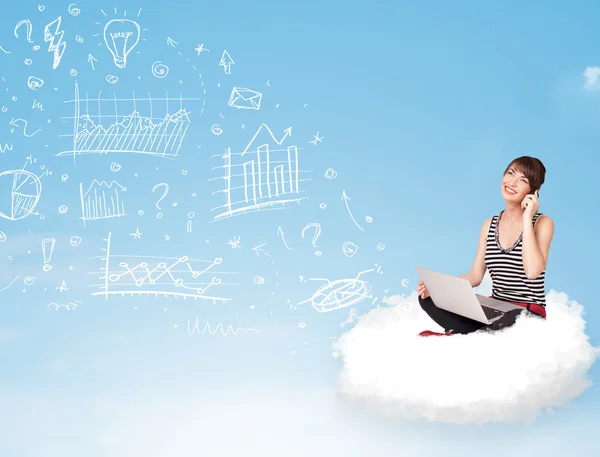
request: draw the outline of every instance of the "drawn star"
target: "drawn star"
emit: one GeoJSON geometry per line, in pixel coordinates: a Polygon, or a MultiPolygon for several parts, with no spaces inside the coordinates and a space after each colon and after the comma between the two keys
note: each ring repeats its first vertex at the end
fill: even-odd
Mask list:
{"type": "Polygon", "coordinates": [[[228,244],[233,248],[231,249],[241,248],[239,245],[240,241],[240,237],[234,237],[233,240],[228,240],[227,244],[228,244]]]}
{"type": "Polygon", "coordinates": [[[319,132],[317,131],[316,135],[313,135],[314,138],[315,139],[309,142],[316,146],[318,142],[322,142],[322,139],[325,137],[319,137],[319,132]]]}
{"type": "Polygon", "coordinates": [[[199,55],[204,51],[210,52],[211,51],[203,47],[205,45],[201,44],[194,49],[198,52],[198,56],[199,55]]]}
{"type": "Polygon", "coordinates": [[[140,239],[142,234],[139,230],[139,227],[137,227],[135,233],[134,233],[129,234],[135,238],[133,239],[140,239]]]}

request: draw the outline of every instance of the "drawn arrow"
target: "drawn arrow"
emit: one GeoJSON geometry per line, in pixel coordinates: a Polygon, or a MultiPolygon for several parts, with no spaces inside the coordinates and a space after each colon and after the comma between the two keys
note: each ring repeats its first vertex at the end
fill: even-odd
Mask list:
{"type": "Polygon", "coordinates": [[[20,118],[16,119],[12,118],[9,124],[15,127],[19,127],[18,122],[20,121],[24,122],[23,131],[24,136],[28,137],[32,137],[33,136],[41,130],[41,129],[35,130],[32,134],[28,135],[26,132],[28,121],[25,120],[20,118]]]}
{"type": "Polygon", "coordinates": [[[345,192],[345,190],[343,190],[342,196],[342,200],[344,200],[348,213],[356,226],[361,230],[364,231],[364,229],[357,223],[352,214],[349,207],[348,202],[350,199],[345,192]]]}
{"type": "Polygon", "coordinates": [[[276,144],[280,145],[284,142],[286,138],[292,134],[292,128],[291,126],[284,130],[284,136],[279,140],[277,140],[268,125],[263,123],[249,142],[240,156],[244,156],[248,151],[250,147],[253,143],[262,130],[264,127],[276,144]]]}
{"type": "Polygon", "coordinates": [[[94,61],[95,62],[97,62],[97,58],[96,60],[90,53],[88,56],[88,61],[91,65],[93,70],[95,71],[94,61]]]}
{"type": "Polygon", "coordinates": [[[12,53],[10,52],[12,51],[8,51],[6,50],[1,46],[0,45],[0,50],[5,53],[8,54],[12,53]]]}
{"type": "Polygon", "coordinates": [[[262,249],[260,249],[268,243],[266,242],[258,246],[252,248],[252,249],[260,258],[260,252],[266,252],[262,249]]]}
{"type": "Polygon", "coordinates": [[[225,74],[231,74],[231,65],[235,63],[229,54],[226,50],[224,50],[220,61],[219,66],[223,66],[225,74]]]}
{"type": "Polygon", "coordinates": [[[288,250],[292,250],[287,244],[284,237],[284,233],[281,227],[282,226],[279,226],[277,232],[278,235],[280,235],[285,246],[288,250]]]}
{"type": "Polygon", "coordinates": [[[173,38],[168,37],[167,40],[167,44],[173,47],[174,49],[175,47],[175,45],[179,44],[172,39],[173,38]]]}

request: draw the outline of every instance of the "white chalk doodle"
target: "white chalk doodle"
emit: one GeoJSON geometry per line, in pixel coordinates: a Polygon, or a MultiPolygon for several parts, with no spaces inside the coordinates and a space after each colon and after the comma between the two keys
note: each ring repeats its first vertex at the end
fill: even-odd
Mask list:
{"type": "Polygon", "coordinates": [[[311,228],[315,228],[315,232],[313,236],[312,243],[313,247],[317,247],[316,243],[321,233],[321,225],[318,223],[308,223],[303,229],[301,233],[303,240],[305,237],[305,232],[311,228]]]}
{"type": "Polygon", "coordinates": [[[192,232],[192,220],[195,215],[195,213],[196,212],[192,211],[187,214],[187,216],[188,220],[186,226],[186,230],[188,233],[192,232]]]}
{"type": "Polygon", "coordinates": [[[169,190],[169,186],[168,184],[163,182],[164,183],[159,183],[154,186],[152,190],[153,193],[158,187],[163,186],[164,186],[164,191],[163,195],[159,198],[155,205],[157,209],[161,209],[159,206],[160,201],[164,199],[166,196],[169,190]]]}
{"type": "Polygon", "coordinates": [[[311,141],[309,142],[315,146],[318,144],[316,143],[321,143],[324,138],[319,136],[319,132],[317,131],[316,135],[313,136],[314,139],[311,141]]]}
{"type": "Polygon", "coordinates": [[[61,177],[61,181],[64,182],[66,182],[68,179],[69,178],[67,174],[63,174],[61,177]]]}
{"type": "Polygon", "coordinates": [[[48,304],[47,308],[53,306],[55,307],[55,311],[57,311],[61,308],[65,308],[67,311],[76,310],[78,306],[82,304],[82,302],[78,301],[74,301],[64,304],[57,304],[53,302],[48,304]]]}
{"type": "Polygon", "coordinates": [[[256,276],[254,279],[254,283],[258,285],[263,285],[265,283],[265,279],[261,276],[256,276]]]}
{"type": "Polygon", "coordinates": [[[232,90],[229,101],[228,102],[228,106],[239,109],[252,110],[259,110],[261,105],[262,97],[262,93],[247,88],[241,87],[234,87],[232,90]]]}
{"type": "Polygon", "coordinates": [[[234,236],[232,241],[230,238],[227,242],[227,244],[231,246],[232,249],[241,249],[240,242],[240,238],[239,236],[237,237],[234,236]]]}
{"type": "Polygon", "coordinates": [[[204,44],[200,44],[193,50],[197,51],[198,55],[199,56],[202,52],[207,51],[205,52],[209,52],[211,51],[205,48],[204,49],[204,44]]]}
{"type": "Polygon", "coordinates": [[[30,286],[34,284],[36,280],[35,277],[31,276],[26,276],[23,281],[26,286],[30,286]]]}
{"type": "Polygon", "coordinates": [[[115,172],[116,172],[120,171],[122,167],[121,166],[120,164],[116,162],[112,162],[110,165],[110,171],[115,172]]]}
{"type": "Polygon", "coordinates": [[[2,231],[0,231],[0,243],[3,242],[7,241],[7,237],[5,233],[2,231]]]}
{"type": "MultiPolygon", "coordinates": [[[[20,118],[14,119],[16,118],[12,118],[10,122],[11,126],[15,127],[19,127],[19,122],[21,122],[23,126],[23,135],[26,137],[32,137],[38,133],[42,129],[38,129],[34,131],[35,132],[29,134],[27,133],[28,121],[20,118]]],[[[11,129],[11,133],[15,132],[14,131],[14,127],[13,129],[11,129]]]]}
{"type": "Polygon", "coordinates": [[[93,71],[95,71],[95,62],[99,61],[91,54],[88,54],[88,59],[87,59],[91,66],[93,71]]]}
{"type": "Polygon", "coordinates": [[[222,134],[223,133],[223,129],[218,125],[220,124],[213,124],[211,128],[211,132],[216,136],[218,136],[222,134]]]}
{"type": "Polygon", "coordinates": [[[69,242],[71,246],[76,247],[80,245],[82,241],[82,237],[78,236],[75,235],[71,237],[69,242]]]}
{"type": "Polygon", "coordinates": [[[73,76],[77,76],[78,73],[77,70],[73,69],[70,70],[70,75],[73,76]]]}
{"type": "Polygon", "coordinates": [[[345,241],[342,247],[342,250],[345,256],[348,257],[353,257],[356,253],[358,249],[358,246],[354,243],[350,241],[345,241]]]}
{"type": "Polygon", "coordinates": [[[130,234],[134,239],[141,239],[142,233],[140,231],[139,227],[137,227],[135,232],[130,234]]]}
{"type": "Polygon", "coordinates": [[[114,64],[119,68],[126,68],[127,60],[129,55],[139,42],[140,36],[140,27],[138,23],[132,20],[126,19],[113,19],[106,23],[104,29],[104,42],[113,57],[114,64]]]}
{"type": "Polygon", "coordinates": [[[225,181],[225,189],[216,193],[225,193],[225,204],[212,210],[223,210],[213,218],[213,222],[218,220],[252,212],[285,209],[287,204],[299,202],[308,198],[296,196],[301,193],[299,188],[300,176],[298,147],[294,145],[282,148],[282,143],[292,134],[292,127],[285,129],[282,137],[278,141],[266,124],[262,124],[241,153],[232,153],[228,147],[224,155],[220,155],[225,161],[225,165],[215,168],[223,168],[226,176],[219,178],[211,178],[225,181]],[[282,156],[282,160],[277,160],[277,156],[282,156]]]}
{"type": "Polygon", "coordinates": [[[82,11],[78,8],[77,8],[75,3],[71,3],[68,7],[68,11],[71,16],[78,16],[81,12],[82,11]]]}
{"type": "Polygon", "coordinates": [[[30,65],[33,63],[32,59],[27,58],[27,59],[24,60],[24,64],[29,66],[30,65]]]}
{"type": "Polygon", "coordinates": [[[75,40],[79,43],[83,43],[84,41],[83,37],[79,36],[81,35],[76,35],[75,40]]]}
{"type": "Polygon", "coordinates": [[[385,248],[386,247],[384,243],[378,243],[376,247],[377,250],[379,251],[383,251],[385,248]]]}
{"type": "Polygon", "coordinates": [[[116,218],[121,217],[126,215],[124,204],[120,195],[128,190],[115,181],[108,183],[104,181],[93,180],[87,190],[83,191],[83,183],[80,183],[79,189],[82,214],[82,219],[85,226],[88,221],[116,218]]]}
{"type": "Polygon", "coordinates": [[[109,84],[115,84],[117,83],[119,79],[118,76],[114,75],[107,75],[105,79],[109,84]]]}
{"type": "Polygon", "coordinates": [[[59,152],[58,156],[71,155],[119,153],[142,154],[174,159],[178,154],[190,124],[189,111],[183,107],[183,101],[200,100],[196,98],[140,98],[120,99],[115,96],[111,98],[102,98],[100,93],[96,99],[80,99],[78,84],[75,84],[75,99],[64,103],[74,103],[75,109],[74,116],[62,117],[74,121],[74,134],[60,135],[73,138],[72,150],[59,152]],[[144,117],[137,109],[137,102],[148,102],[150,116],[144,117]],[[126,102],[133,107],[124,116],[119,113],[117,106],[118,102],[126,102]],[[164,117],[157,117],[156,101],[166,108],[164,117]],[[174,113],[171,108],[175,103],[179,108],[174,113]],[[106,118],[112,119],[114,123],[106,125],[106,118]],[[101,106],[108,106],[107,111],[101,111],[101,106]]]}
{"type": "MultiPolygon", "coordinates": [[[[187,256],[177,257],[144,256],[134,255],[119,255],[111,252],[111,235],[110,231],[106,240],[105,255],[91,258],[104,261],[104,265],[99,272],[91,272],[90,274],[99,274],[103,282],[92,287],[98,287],[102,291],[92,292],[93,296],[104,295],[107,300],[109,296],[117,295],[124,296],[136,296],[148,295],[181,298],[199,299],[215,303],[229,301],[232,299],[206,294],[209,289],[227,285],[221,278],[213,276],[209,283],[192,281],[212,271],[214,267],[222,263],[222,258],[216,258],[212,261],[192,259],[187,256]],[[208,266],[195,267],[195,264],[203,264],[208,266]],[[111,259],[121,259],[115,262],[111,259]]],[[[226,271],[212,274],[234,274],[226,271]]]]}
{"type": "Polygon", "coordinates": [[[56,69],[59,65],[66,48],[66,42],[62,41],[63,39],[64,31],[60,30],[60,28],[62,19],[60,15],[58,18],[47,25],[44,29],[44,40],[48,45],[48,52],[53,52],[53,69],[56,69]]]}
{"type": "Polygon", "coordinates": [[[17,280],[20,276],[21,275],[17,275],[9,284],[1,289],[0,288],[0,292],[3,292],[9,289],[17,280]]]}
{"type": "Polygon", "coordinates": [[[12,151],[13,149],[13,145],[11,144],[3,143],[5,144],[0,144],[0,153],[4,153],[7,151],[12,151]]]}
{"type": "Polygon", "coordinates": [[[68,288],[65,280],[62,280],[62,282],[60,286],[55,288],[60,292],[60,293],[65,292],[70,290],[70,288],[68,288]]]}
{"type": "Polygon", "coordinates": [[[365,219],[366,222],[368,223],[372,223],[374,219],[372,219],[374,218],[370,216],[366,216],[365,219]]]}
{"type": "Polygon", "coordinates": [[[164,78],[168,75],[169,71],[169,67],[161,62],[157,61],[152,64],[151,72],[152,71],[153,76],[154,76],[160,79],[164,78]]]}
{"type": "Polygon", "coordinates": [[[44,85],[44,80],[36,77],[34,76],[30,76],[27,80],[27,87],[28,87],[32,90],[37,90],[44,85]]]}
{"type": "Polygon", "coordinates": [[[37,101],[35,98],[32,105],[32,109],[39,109],[40,111],[44,111],[44,108],[42,103],[37,102],[37,101]]]}
{"type": "Polygon", "coordinates": [[[343,190],[342,195],[342,199],[344,202],[348,213],[355,225],[362,231],[364,231],[364,230],[356,221],[351,212],[349,207],[348,202],[350,199],[345,192],[345,190],[343,190]]]}
{"type": "Polygon", "coordinates": [[[315,310],[322,313],[337,310],[351,306],[367,298],[373,298],[369,295],[371,288],[370,284],[365,281],[358,279],[362,274],[373,271],[375,269],[370,269],[361,272],[354,278],[331,281],[326,278],[309,278],[309,280],[315,280],[326,281],[327,283],[319,288],[311,297],[298,303],[298,306],[309,301],[315,310]]]}
{"type": "Polygon", "coordinates": [[[54,251],[56,240],[55,238],[46,238],[41,241],[41,247],[43,255],[43,271],[47,272],[52,269],[52,265],[50,263],[52,259],[52,255],[54,251]]]}
{"type": "Polygon", "coordinates": [[[31,21],[28,19],[24,19],[26,20],[22,20],[17,23],[14,29],[14,35],[16,38],[20,38],[19,37],[18,31],[21,26],[25,25],[26,29],[26,38],[29,43],[34,43],[34,42],[31,38],[32,31],[33,27],[31,21]]]}
{"type": "Polygon", "coordinates": [[[327,179],[331,180],[336,178],[337,176],[337,172],[332,168],[328,168],[323,176],[327,179]]]}
{"type": "Polygon", "coordinates": [[[40,179],[34,174],[24,169],[17,170],[10,170],[0,173],[0,182],[5,179],[12,179],[12,185],[10,203],[10,209],[5,209],[0,206],[0,217],[8,220],[15,221],[25,218],[34,213],[42,192],[42,185],[40,179]]]}
{"type": "Polygon", "coordinates": [[[4,52],[6,54],[11,54],[12,51],[9,51],[4,48],[0,45],[0,51],[4,52]]]}
{"type": "Polygon", "coordinates": [[[222,323],[219,323],[213,330],[207,321],[201,330],[199,324],[199,317],[197,317],[195,323],[194,327],[190,329],[191,320],[188,320],[188,334],[191,336],[197,333],[201,335],[208,333],[212,336],[216,335],[219,332],[224,336],[232,335],[237,336],[241,332],[246,331],[255,332],[259,332],[259,330],[251,328],[245,328],[237,327],[235,330],[232,325],[228,325],[225,329],[222,323]]]}
{"type": "Polygon", "coordinates": [[[229,53],[225,50],[224,50],[218,66],[222,66],[224,70],[224,73],[228,75],[231,74],[231,65],[235,64],[229,53]]]}
{"type": "Polygon", "coordinates": [[[284,245],[288,250],[292,250],[293,249],[289,247],[285,239],[285,235],[283,230],[281,226],[278,226],[277,233],[278,236],[280,236],[282,241],[284,245]]]}
{"type": "Polygon", "coordinates": [[[58,209],[58,212],[61,214],[66,214],[68,211],[68,206],[66,205],[60,205],[58,209]]]}

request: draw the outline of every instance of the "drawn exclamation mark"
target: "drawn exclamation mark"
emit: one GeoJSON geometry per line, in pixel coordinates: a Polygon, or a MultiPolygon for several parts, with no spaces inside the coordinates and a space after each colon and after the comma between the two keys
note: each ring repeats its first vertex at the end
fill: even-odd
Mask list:
{"type": "Polygon", "coordinates": [[[49,272],[53,267],[48,263],[51,261],[56,239],[52,238],[50,239],[42,239],[41,244],[42,249],[44,262],[43,271],[49,272]]]}

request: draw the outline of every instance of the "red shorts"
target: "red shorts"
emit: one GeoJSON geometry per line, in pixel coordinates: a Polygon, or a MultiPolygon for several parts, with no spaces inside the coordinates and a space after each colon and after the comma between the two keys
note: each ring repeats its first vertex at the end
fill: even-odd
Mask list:
{"type": "MultiPolygon", "coordinates": [[[[542,306],[534,303],[523,303],[519,302],[509,301],[509,303],[510,303],[521,306],[525,308],[529,311],[541,317],[546,318],[546,312],[545,307],[542,306]]],[[[490,296],[488,297],[490,298],[494,298],[496,297],[490,296]]]]}

